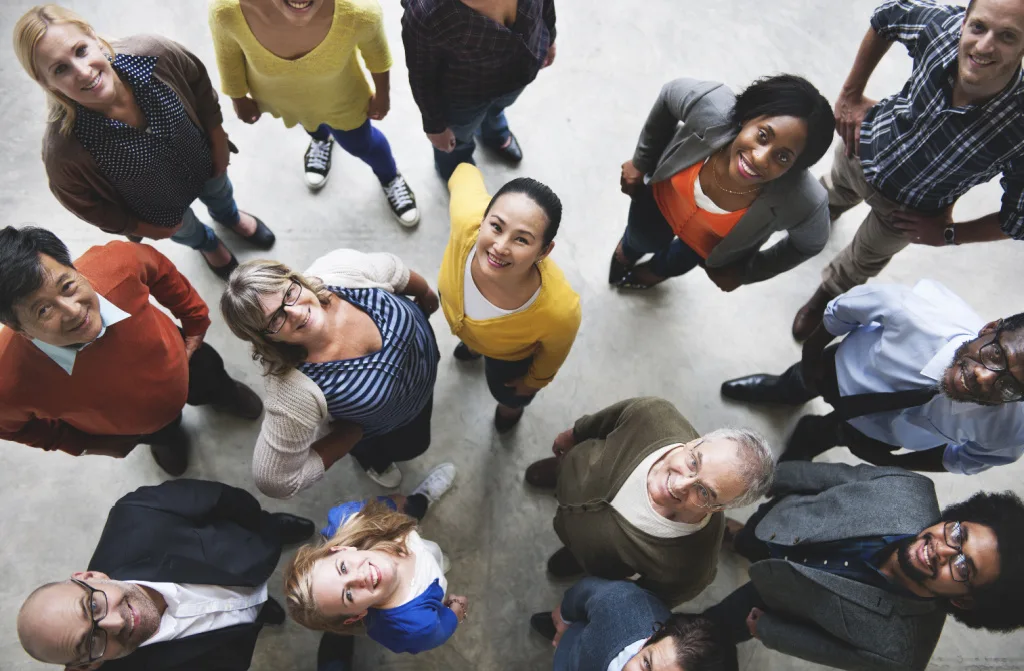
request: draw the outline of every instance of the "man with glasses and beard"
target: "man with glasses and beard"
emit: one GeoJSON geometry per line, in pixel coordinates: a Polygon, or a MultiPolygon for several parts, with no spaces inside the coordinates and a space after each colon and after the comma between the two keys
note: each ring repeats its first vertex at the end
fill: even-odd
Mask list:
{"type": "Polygon", "coordinates": [[[730,520],[730,529],[739,528],[726,545],[751,561],[750,581],[705,613],[735,644],[755,637],[771,649],[817,663],[849,670],[925,670],[938,640],[947,614],[969,627],[1006,633],[1024,626],[1024,503],[1014,493],[979,493],[940,512],[933,482],[927,477],[896,468],[823,463],[791,462],[778,465],[771,500],[761,505],[744,527],[730,520]]]}
{"type": "Polygon", "coordinates": [[[923,280],[913,287],[881,284],[859,286],[829,302],[823,322],[803,345],[802,360],[780,376],[759,374],[727,381],[720,388],[724,397],[744,402],[800,405],[820,395],[835,408],[828,416],[805,415],[798,423],[780,460],[809,460],[834,446],[845,445],[859,458],[877,465],[898,466],[912,470],[972,474],[1019,459],[1024,446],[1024,352],[1024,313],[986,323],[963,300],[935,281],[923,280]],[[828,346],[834,338],[846,335],[840,344],[828,346]],[[911,451],[907,454],[892,454],[901,447],[911,451]]]}
{"type": "Polygon", "coordinates": [[[288,514],[263,511],[255,498],[243,490],[215,482],[183,479],[141,488],[121,498],[111,510],[99,542],[86,571],[72,574],[69,580],[42,585],[28,596],[17,617],[17,631],[23,647],[33,658],[46,663],[63,665],[70,671],[93,671],[102,665],[105,671],[243,671],[248,669],[259,632],[264,624],[282,624],[285,610],[267,594],[267,582],[275,569],[283,546],[306,541],[316,529],[310,520],[288,514]]]}

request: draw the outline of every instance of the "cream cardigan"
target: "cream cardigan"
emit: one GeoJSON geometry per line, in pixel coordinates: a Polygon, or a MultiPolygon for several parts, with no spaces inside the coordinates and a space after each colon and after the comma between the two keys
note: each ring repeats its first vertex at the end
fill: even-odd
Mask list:
{"type": "MultiPolygon", "coordinates": [[[[320,480],[325,470],[320,456],[310,448],[315,441],[330,432],[330,418],[324,393],[311,379],[296,368],[279,375],[268,375],[265,379],[266,400],[264,417],[253,455],[252,469],[257,488],[266,495],[275,498],[289,498],[320,480]]],[[[325,284],[350,288],[380,288],[393,293],[401,293],[408,284],[410,271],[398,257],[387,253],[364,253],[349,249],[338,249],[316,260],[304,274],[309,277],[319,277],[325,284]]]]}

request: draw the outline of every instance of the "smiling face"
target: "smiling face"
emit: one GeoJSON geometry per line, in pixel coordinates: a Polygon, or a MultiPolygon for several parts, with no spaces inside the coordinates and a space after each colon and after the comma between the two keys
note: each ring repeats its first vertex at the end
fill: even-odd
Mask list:
{"type": "Polygon", "coordinates": [[[43,274],[41,286],[34,292],[14,305],[14,311],[18,321],[19,333],[28,338],[34,338],[53,346],[69,346],[89,343],[97,338],[102,327],[99,309],[99,298],[87,279],[73,268],[63,265],[48,255],[39,254],[43,274]]]}
{"type": "Polygon", "coordinates": [[[689,522],[701,519],[707,514],[726,505],[743,494],[747,486],[741,474],[743,467],[739,447],[734,441],[727,439],[708,440],[698,439],[672,449],[656,461],[648,473],[647,480],[648,495],[656,511],[667,519],[689,522]]]}
{"type": "Polygon", "coordinates": [[[397,558],[381,551],[361,551],[351,547],[334,547],[331,554],[317,561],[311,572],[311,595],[319,613],[330,618],[346,617],[346,624],[356,621],[366,615],[368,609],[385,603],[392,598],[400,585],[397,558]]]}
{"type": "Polygon", "coordinates": [[[1024,390],[1024,338],[1012,332],[998,331],[999,321],[987,324],[979,333],[978,337],[960,346],[940,381],[940,387],[943,393],[952,400],[987,405],[995,405],[1011,401],[1013,389],[1024,390]],[[1000,373],[989,368],[1006,369],[1008,373],[1000,373]]]}
{"type": "Polygon", "coordinates": [[[40,80],[47,88],[91,109],[101,109],[110,105],[116,98],[115,86],[118,78],[95,36],[70,23],[51,24],[35,46],[35,68],[40,80]]]}
{"type": "Polygon", "coordinates": [[[157,631],[162,616],[158,606],[142,587],[129,583],[109,580],[106,575],[98,572],[74,573],[74,577],[105,594],[107,603],[105,616],[99,621],[99,628],[106,632],[106,647],[101,658],[90,663],[89,659],[94,618],[102,613],[102,595],[91,594],[79,584],[69,581],[53,585],[34,595],[26,603],[18,617],[18,630],[24,646],[36,659],[53,664],[64,664],[73,669],[95,669],[104,661],[116,659],[131,654],[157,631]]]}
{"type": "Polygon", "coordinates": [[[902,576],[896,576],[907,588],[920,596],[957,599],[966,597],[971,589],[990,584],[998,578],[1000,570],[1000,560],[998,552],[998,539],[994,531],[986,525],[969,522],[962,523],[958,528],[959,537],[950,539],[952,543],[960,545],[967,561],[958,565],[955,561],[960,551],[948,545],[945,538],[953,532],[946,529],[948,522],[942,522],[924,530],[907,544],[899,548],[897,558],[902,576]]]}
{"type": "Polygon", "coordinates": [[[494,202],[481,224],[474,263],[484,276],[500,281],[517,280],[529,274],[535,264],[550,253],[554,245],[553,241],[545,245],[543,239],[548,223],[545,213],[529,196],[521,193],[507,193],[494,202]]]}
{"type": "Polygon", "coordinates": [[[677,662],[678,658],[675,641],[672,637],[664,637],[652,645],[648,645],[630,659],[624,667],[622,671],[686,671],[677,662]]]}
{"type": "Polygon", "coordinates": [[[728,154],[728,174],[734,183],[748,185],[752,188],[778,178],[790,170],[806,145],[807,125],[805,120],[790,116],[760,116],[746,122],[729,147],[728,154]]]}
{"type": "Polygon", "coordinates": [[[270,4],[277,10],[282,18],[290,24],[297,26],[303,26],[311,22],[324,7],[327,0],[269,0],[270,4]]]}
{"type": "Polygon", "coordinates": [[[965,18],[958,50],[958,78],[960,83],[980,95],[993,95],[1002,89],[1014,75],[1024,56],[1024,3],[1019,0],[976,0],[965,18]]]}
{"type": "Polygon", "coordinates": [[[321,336],[327,324],[327,315],[326,310],[317,297],[311,290],[291,281],[285,281],[281,290],[274,292],[260,295],[260,302],[268,329],[278,331],[273,334],[265,334],[266,338],[273,341],[301,345],[305,345],[321,336]]]}

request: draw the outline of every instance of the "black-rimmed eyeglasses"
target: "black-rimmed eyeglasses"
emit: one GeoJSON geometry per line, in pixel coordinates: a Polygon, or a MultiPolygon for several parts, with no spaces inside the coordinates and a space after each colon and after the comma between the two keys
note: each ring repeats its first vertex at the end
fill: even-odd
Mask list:
{"type": "Polygon", "coordinates": [[[970,561],[963,552],[963,534],[961,522],[955,521],[944,523],[944,539],[947,546],[957,551],[957,555],[948,563],[952,579],[960,583],[969,583],[972,569],[970,561]]]}
{"type": "Polygon", "coordinates": [[[994,332],[992,341],[983,346],[979,350],[978,361],[987,369],[995,373],[999,373],[993,386],[994,394],[1004,402],[1015,402],[1024,398],[1024,391],[1019,381],[1009,373],[1009,363],[1005,351],[999,342],[999,337],[1002,332],[1001,326],[994,332]]]}
{"type": "Polygon", "coordinates": [[[105,592],[94,588],[80,580],[71,577],[71,581],[85,589],[88,594],[88,600],[86,606],[90,614],[92,625],[87,644],[88,658],[88,663],[98,660],[104,655],[107,643],[107,632],[98,625],[108,615],[108,601],[105,592]]]}
{"type": "Polygon", "coordinates": [[[282,301],[281,306],[276,310],[272,314],[266,328],[264,330],[264,334],[269,335],[275,335],[282,329],[287,320],[286,307],[295,305],[301,294],[302,287],[297,281],[293,280],[285,292],[282,301]]]}

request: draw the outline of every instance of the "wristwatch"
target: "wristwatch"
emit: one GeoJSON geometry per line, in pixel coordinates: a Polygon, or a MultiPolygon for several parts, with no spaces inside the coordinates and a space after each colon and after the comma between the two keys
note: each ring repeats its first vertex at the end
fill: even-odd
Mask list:
{"type": "Polygon", "coordinates": [[[958,244],[955,238],[955,224],[951,224],[944,229],[943,235],[946,245],[954,245],[958,244]]]}

